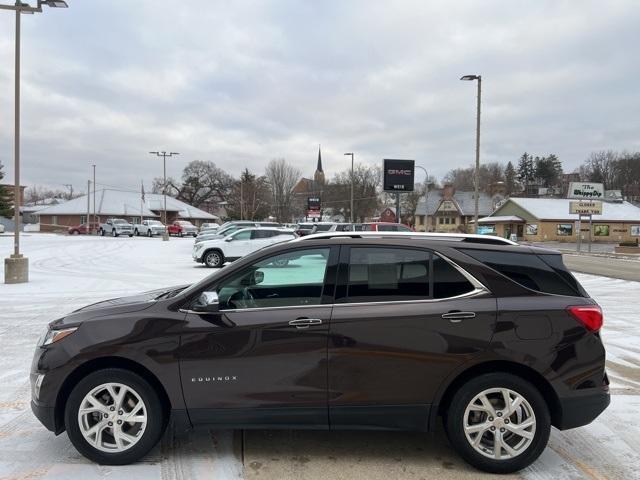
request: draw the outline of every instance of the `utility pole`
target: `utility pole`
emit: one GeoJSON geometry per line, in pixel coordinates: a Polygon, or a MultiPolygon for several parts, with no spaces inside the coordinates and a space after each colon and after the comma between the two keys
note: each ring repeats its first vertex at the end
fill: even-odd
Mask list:
{"type": "Polygon", "coordinates": [[[28,282],[28,259],[20,253],[20,230],[21,226],[20,209],[21,199],[20,176],[20,71],[21,49],[21,15],[42,12],[42,5],[65,8],[68,4],[63,0],[38,0],[37,7],[31,7],[27,4],[17,0],[14,5],[0,5],[0,10],[10,10],[15,11],[15,61],[14,80],[15,84],[14,95],[14,159],[15,163],[14,174],[15,178],[14,191],[14,253],[9,257],[5,259],[4,277],[7,284],[22,283],[28,282]]]}
{"type": "Polygon", "coordinates": [[[87,234],[91,234],[91,228],[90,230],[91,225],[90,208],[90,198],[91,180],[87,180],[87,207],[86,226],[86,230],[87,234]]]}
{"type": "Polygon", "coordinates": [[[94,233],[93,232],[93,228],[97,225],[96,210],[96,165],[94,164],[92,165],[93,169],[93,221],[91,225],[90,226],[90,234],[94,233]]]}
{"type": "Polygon", "coordinates": [[[476,123],[476,153],[474,179],[474,233],[478,233],[478,221],[479,199],[479,180],[480,158],[480,128],[481,106],[481,85],[482,77],[479,75],[466,75],[460,78],[463,80],[470,81],[477,80],[477,100],[476,123]]]}
{"type": "Polygon", "coordinates": [[[154,154],[159,157],[163,157],[163,186],[164,208],[164,219],[165,231],[162,236],[163,241],[169,241],[169,235],[167,229],[167,197],[166,164],[166,157],[170,157],[174,155],[179,155],[179,152],[171,152],[167,153],[166,151],[153,151],[149,154],[154,154]]]}
{"type": "Polygon", "coordinates": [[[350,202],[350,223],[354,222],[354,152],[344,153],[345,156],[351,156],[351,181],[350,202]]]}
{"type": "Polygon", "coordinates": [[[243,177],[241,174],[240,181],[240,220],[244,220],[243,208],[244,204],[243,184],[244,182],[243,177]]]}

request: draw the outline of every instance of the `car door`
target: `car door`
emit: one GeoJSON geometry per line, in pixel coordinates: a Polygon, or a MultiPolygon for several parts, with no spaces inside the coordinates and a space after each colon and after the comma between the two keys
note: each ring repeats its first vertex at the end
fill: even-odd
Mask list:
{"type": "Polygon", "coordinates": [[[345,428],[358,425],[369,425],[383,428],[426,429],[432,402],[440,385],[455,369],[487,348],[495,322],[496,301],[481,284],[444,258],[426,249],[365,246],[343,247],[340,257],[340,273],[330,329],[329,358],[329,399],[330,421],[332,428],[345,428]]]}
{"type": "MultiPolygon", "coordinates": [[[[211,423],[230,426],[273,425],[302,425],[328,429],[327,390],[327,360],[328,324],[331,316],[338,256],[336,247],[306,248],[299,246],[283,253],[267,256],[249,265],[234,270],[232,266],[227,274],[213,281],[206,289],[215,291],[219,298],[219,311],[214,314],[197,314],[185,306],[187,323],[181,344],[180,361],[184,395],[190,417],[194,423],[211,423]]],[[[189,302],[193,301],[202,292],[194,292],[189,302]]]]}
{"type": "Polygon", "coordinates": [[[230,258],[240,258],[251,252],[251,241],[252,230],[244,229],[236,232],[228,236],[225,240],[226,244],[224,250],[225,257],[230,258]]]}

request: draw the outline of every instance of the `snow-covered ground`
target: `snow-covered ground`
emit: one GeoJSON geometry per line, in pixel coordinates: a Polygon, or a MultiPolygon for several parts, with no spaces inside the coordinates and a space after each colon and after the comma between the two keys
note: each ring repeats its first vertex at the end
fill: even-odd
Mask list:
{"type": "MultiPolygon", "coordinates": [[[[141,463],[123,467],[97,466],[87,461],[74,450],[65,434],[55,437],[41,426],[30,412],[28,374],[35,343],[48,322],[87,303],[164,286],[197,281],[212,272],[190,260],[193,239],[172,238],[168,243],[156,238],[71,237],[43,234],[25,234],[22,238],[23,250],[30,262],[30,283],[15,285],[0,284],[0,412],[0,480],[81,477],[87,480],[95,478],[160,478],[164,480],[190,478],[224,479],[237,478],[284,478],[281,474],[258,469],[250,459],[269,456],[258,441],[252,443],[250,433],[244,443],[239,432],[198,430],[178,439],[167,433],[159,446],[141,463]],[[248,467],[243,470],[242,457],[248,467]]],[[[549,447],[534,465],[516,477],[555,480],[581,478],[604,479],[640,478],[640,334],[637,304],[640,297],[640,283],[577,274],[587,291],[605,308],[604,334],[613,394],[611,407],[590,426],[564,432],[553,431],[549,447]]],[[[479,474],[465,466],[449,449],[439,447],[426,437],[408,434],[407,440],[423,451],[421,455],[402,458],[403,476],[417,478],[438,475],[444,478],[480,478],[479,474]]],[[[286,469],[287,462],[299,461],[299,457],[278,459],[285,472],[295,472],[292,478],[315,478],[314,472],[323,471],[322,462],[344,462],[342,478],[397,478],[397,455],[381,453],[359,462],[356,472],[345,450],[343,457],[314,458],[311,448],[309,464],[286,469]]],[[[12,251],[12,237],[0,234],[0,258],[6,258],[12,251]]],[[[341,436],[340,441],[348,446],[349,436],[341,436]]],[[[362,443],[353,444],[353,450],[362,449],[362,443]]]]}

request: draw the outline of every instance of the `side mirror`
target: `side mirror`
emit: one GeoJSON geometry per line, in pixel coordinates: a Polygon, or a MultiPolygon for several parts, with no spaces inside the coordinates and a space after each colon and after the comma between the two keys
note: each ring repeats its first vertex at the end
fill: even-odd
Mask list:
{"type": "Polygon", "coordinates": [[[234,239],[231,237],[226,237],[225,240],[226,242],[230,242],[234,239]]]}
{"type": "Polygon", "coordinates": [[[201,294],[192,306],[192,310],[196,312],[203,313],[215,313],[219,311],[219,300],[217,292],[211,291],[206,291],[201,293],[201,294]]]}
{"type": "Polygon", "coordinates": [[[240,282],[242,286],[248,287],[256,285],[263,282],[264,278],[264,272],[260,271],[254,271],[242,278],[240,282]]]}

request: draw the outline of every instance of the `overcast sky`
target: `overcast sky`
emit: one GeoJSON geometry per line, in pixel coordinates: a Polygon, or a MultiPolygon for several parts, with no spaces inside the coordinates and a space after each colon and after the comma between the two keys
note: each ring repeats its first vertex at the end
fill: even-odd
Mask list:
{"type": "MultiPolygon", "coordinates": [[[[320,142],[327,177],[348,165],[344,152],[355,151],[356,161],[379,165],[383,158],[412,158],[439,178],[451,168],[471,165],[475,156],[475,83],[458,81],[461,74],[483,75],[482,161],[516,161],[523,151],[538,154],[557,153],[568,172],[579,165],[593,149],[640,150],[640,2],[630,1],[352,1],[270,1],[68,0],[70,7],[23,17],[22,124],[22,184],[60,187],[69,182],[84,190],[94,162],[98,166],[98,183],[134,188],[162,173],[161,160],[149,156],[148,150],[178,151],[182,155],[169,161],[168,174],[177,177],[188,160],[210,160],[235,176],[245,167],[260,173],[271,158],[284,157],[312,176],[320,142]]],[[[13,182],[13,77],[14,13],[0,10],[0,161],[5,165],[6,181],[13,182]]]]}

